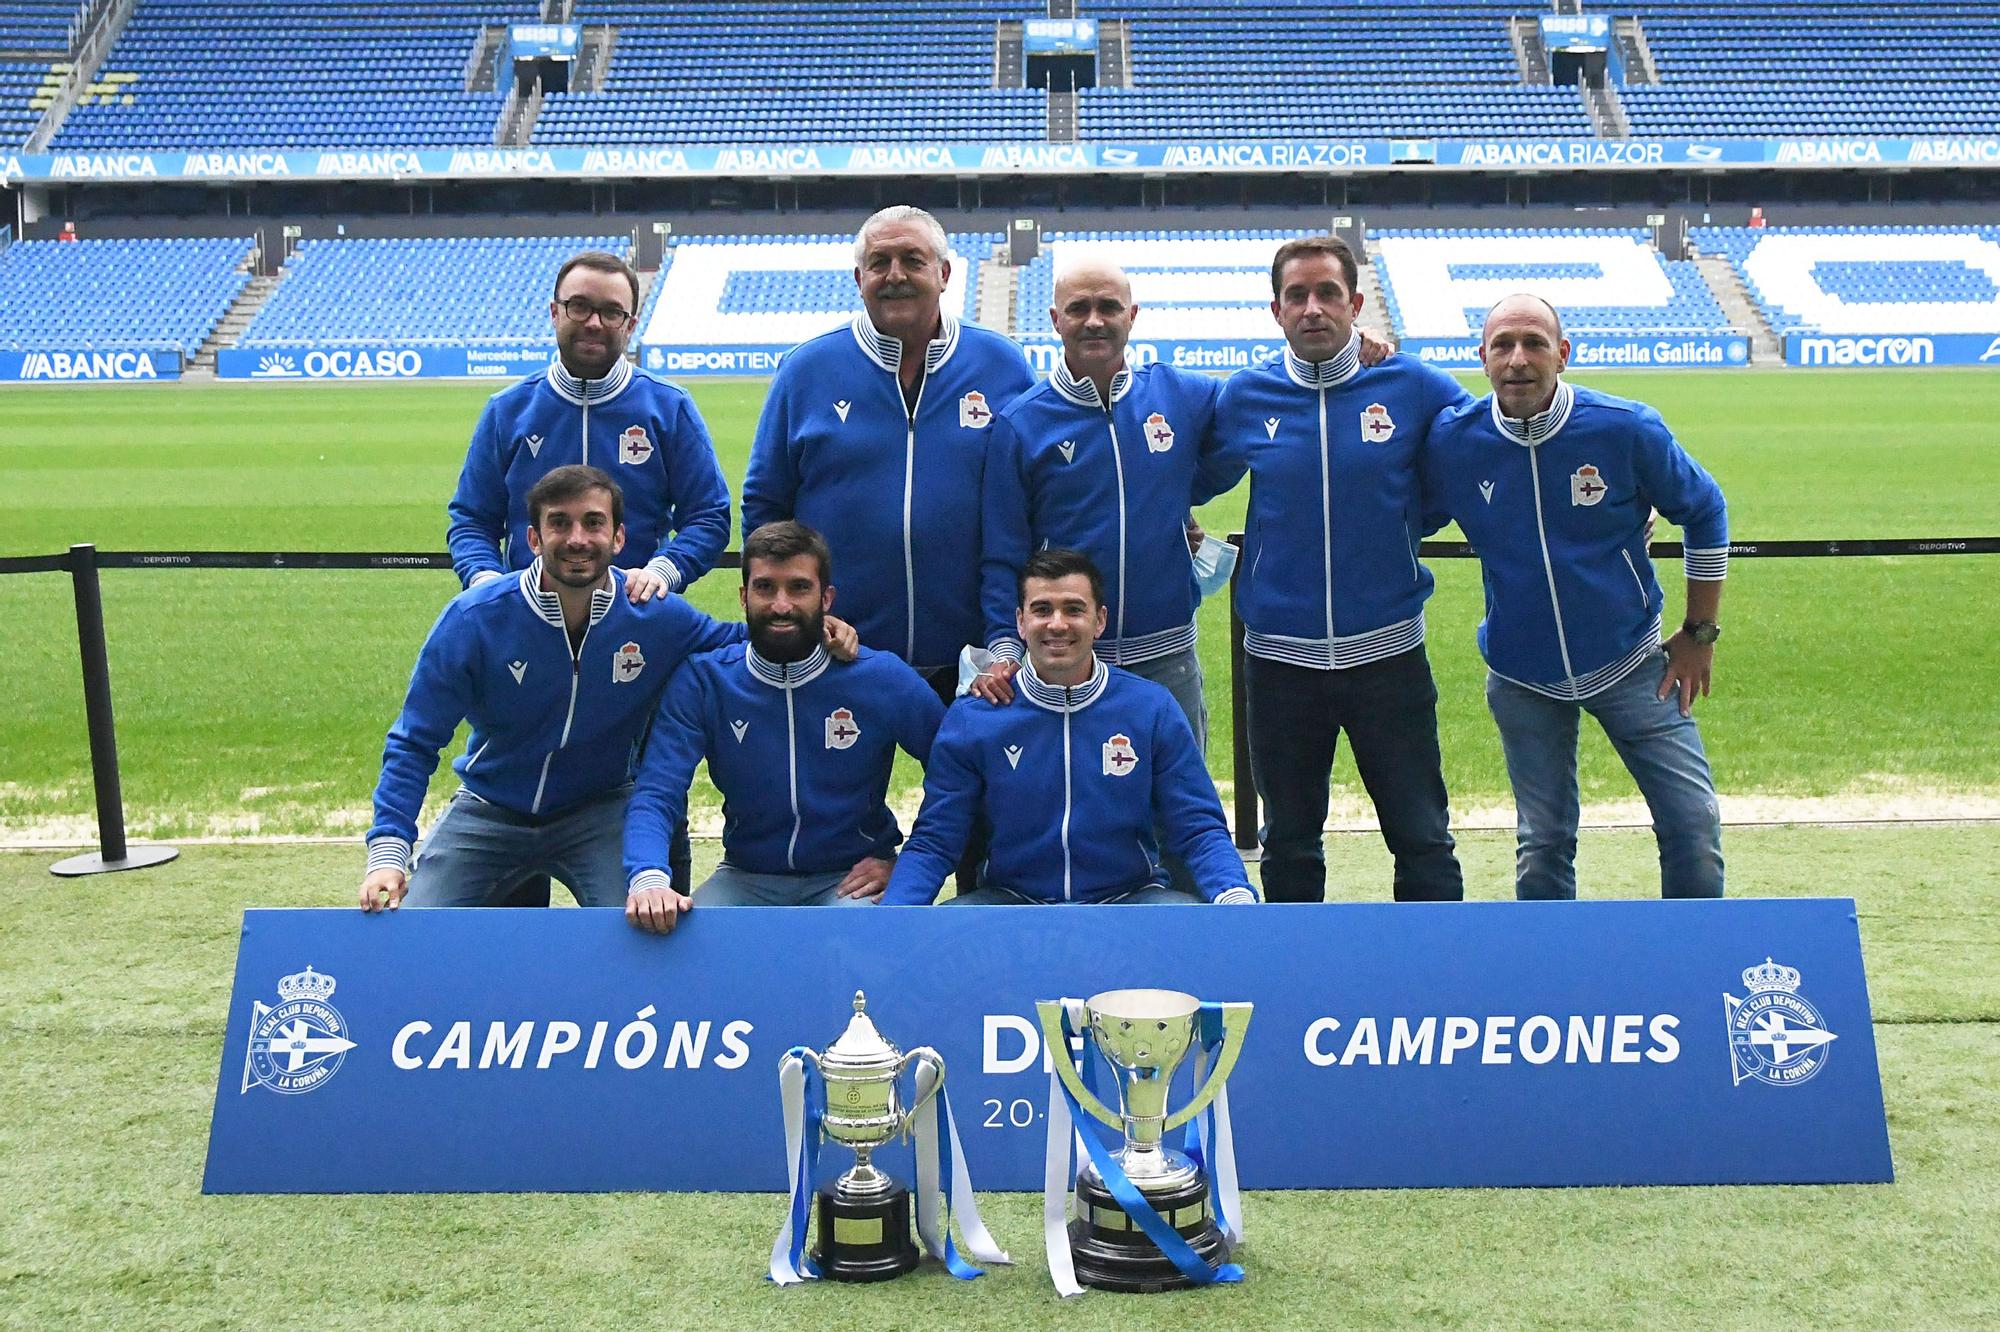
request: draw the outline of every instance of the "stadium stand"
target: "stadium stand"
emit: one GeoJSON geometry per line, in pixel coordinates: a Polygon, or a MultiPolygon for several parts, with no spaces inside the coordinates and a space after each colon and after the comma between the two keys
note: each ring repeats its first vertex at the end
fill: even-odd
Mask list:
{"type": "Polygon", "coordinates": [[[0,346],[10,350],[125,348],[175,348],[192,357],[248,280],[247,263],[254,241],[243,237],[194,239],[149,239],[19,242],[0,250],[0,346]]]}
{"type": "Polygon", "coordinates": [[[33,105],[52,69],[49,61],[24,61],[0,59],[0,147],[18,148],[24,145],[41,119],[42,109],[33,105]]]}
{"type": "Polygon", "coordinates": [[[72,25],[78,21],[82,8],[79,0],[10,0],[0,8],[0,149],[23,146],[39,122],[46,102],[36,105],[52,75],[67,72],[66,59],[72,48],[72,25]]]}
{"type": "MultiPolygon", "coordinates": [[[[853,237],[849,235],[766,236],[733,235],[683,239],[674,247],[672,263],[654,284],[652,311],[636,340],[647,347],[703,346],[790,346],[841,324],[861,308],[853,277],[853,237]]],[[[944,307],[966,320],[975,317],[979,264],[1003,238],[997,233],[950,235],[952,271],[944,307]]]]}
{"type": "Polygon", "coordinates": [[[1525,290],[1544,297],[1561,312],[1567,332],[1608,334],[1713,333],[1728,331],[1730,323],[1692,261],[1667,261],[1653,248],[1650,231],[1590,229],[1514,230],[1380,230],[1370,236],[1371,257],[1380,280],[1391,324],[1400,337],[1461,338],[1477,335],[1486,311],[1503,296],[1525,290]]]}
{"type": "Polygon", "coordinates": [[[1592,124],[1575,88],[1526,85],[1520,77],[1508,35],[1507,18],[1525,8],[1515,0],[1448,0],[1440,5],[1360,4],[1353,0],[1271,0],[1223,7],[1206,0],[1096,0],[1080,12],[1131,20],[1133,87],[1085,88],[1079,93],[1081,137],[1092,140],[1366,137],[1592,137],[1592,124]]]}
{"type": "Polygon", "coordinates": [[[1690,239],[1702,253],[1726,256],[1774,332],[1949,334],[2000,332],[2000,227],[1851,227],[1743,228],[1699,227],[1690,231],[1690,239]]]}
{"type": "Polygon", "coordinates": [[[1107,258],[1124,269],[1131,282],[1143,337],[1165,339],[1273,339],[1279,335],[1269,310],[1271,256],[1278,245],[1295,233],[1271,231],[1121,232],[1050,232],[1039,255],[1017,274],[1019,332],[1024,341],[1055,339],[1047,317],[1056,274],[1074,259],[1085,256],[1107,258]]]}
{"type": "Polygon", "coordinates": [[[1778,0],[1753,6],[1709,0],[1649,0],[1617,10],[1639,14],[1661,77],[1661,85],[1620,90],[1634,135],[1695,138],[1862,134],[1887,136],[1994,132],[2000,125],[2000,5],[1963,2],[1879,4],[1869,0],[1778,0]]]}
{"type": "Polygon", "coordinates": [[[465,92],[466,67],[483,25],[537,20],[536,0],[426,0],[386,7],[358,0],[326,0],[308,7],[277,0],[142,0],[100,68],[98,82],[120,82],[126,92],[81,103],[66,117],[51,146],[56,150],[359,148],[421,148],[491,144],[506,91],[465,92]]]}
{"type": "Polygon", "coordinates": [[[564,259],[582,249],[601,249],[630,258],[630,238],[625,236],[565,236],[389,239],[322,239],[302,242],[284,266],[280,284],[236,345],[247,348],[446,344],[455,345],[552,340],[547,310],[554,276],[564,259]]]}
{"type": "Polygon", "coordinates": [[[616,27],[616,45],[603,91],[548,95],[532,138],[537,145],[775,143],[1038,140],[1046,136],[1046,98],[1039,90],[994,88],[994,25],[1036,7],[1013,0],[936,0],[908,13],[872,0],[793,0],[789,3],[736,3],[731,0],[691,0],[669,10],[637,0],[582,0],[575,21],[616,27]]]}

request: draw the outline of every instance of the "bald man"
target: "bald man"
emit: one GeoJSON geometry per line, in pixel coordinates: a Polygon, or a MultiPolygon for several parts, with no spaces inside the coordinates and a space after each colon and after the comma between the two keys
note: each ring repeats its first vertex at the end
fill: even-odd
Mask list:
{"type": "Polygon", "coordinates": [[[1218,463],[1212,424],[1220,380],[1157,363],[1129,369],[1124,354],[1139,309],[1126,276],[1115,264],[1103,260],[1074,264],[1059,275],[1049,316],[1063,344],[1063,358],[1048,377],[1001,411],[994,427],[983,490],[981,592],[987,647],[995,659],[973,691],[995,702],[1006,702],[1023,653],[1014,618],[1019,573],[1033,551],[1048,548],[1082,550],[1103,573],[1107,626],[1096,647],[1100,659],[1162,684],[1173,694],[1198,741],[1206,748],[1206,713],[1194,622],[1200,596],[1186,533],[1191,509],[1228,487],[1229,475],[1218,463]]]}
{"type": "Polygon", "coordinates": [[[1657,412],[1644,404],[1573,386],[1562,379],[1570,349],[1557,312],[1543,299],[1523,293],[1497,303],[1485,320],[1480,356],[1493,393],[1469,405],[1446,409],[1432,425],[1422,468],[1427,530],[1455,518],[1481,558],[1488,610],[1477,637],[1489,671],[1486,696],[1500,733],[1517,811],[1517,896],[1523,899],[1573,899],[1579,804],[1576,770],[1579,717],[1586,711],[1598,721],[1638,785],[1652,811],[1665,897],[1718,897],[1724,892],[1720,823],[1712,777],[1692,711],[1695,698],[1709,691],[1728,547],[1726,504],[1717,482],[1681,448],[1657,412]],[[1686,615],[1680,629],[1661,641],[1664,596],[1648,553],[1646,527],[1654,508],[1683,528],[1686,615]]]}

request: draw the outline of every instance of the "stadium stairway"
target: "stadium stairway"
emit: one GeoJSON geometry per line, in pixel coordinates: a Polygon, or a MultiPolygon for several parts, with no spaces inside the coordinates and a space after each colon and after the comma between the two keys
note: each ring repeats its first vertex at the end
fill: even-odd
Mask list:
{"type": "Polygon", "coordinates": [[[190,380],[213,380],[219,350],[236,344],[257,313],[270,298],[281,279],[277,276],[252,276],[183,370],[183,378],[190,380]]]}
{"type": "Polygon", "coordinates": [[[1016,304],[1017,285],[1005,242],[995,246],[993,254],[980,263],[978,277],[977,323],[985,327],[1013,334],[1018,332],[1016,304]]]}
{"type": "Polygon", "coordinates": [[[1364,298],[1363,308],[1356,322],[1360,328],[1394,342],[1399,336],[1398,331],[1391,327],[1388,304],[1385,299],[1376,266],[1373,262],[1365,260],[1359,264],[1359,285],[1364,298]]]}
{"type": "Polygon", "coordinates": [[[1750,297],[1736,269],[1727,257],[1719,254],[1705,255],[1691,251],[1698,271],[1731,324],[1745,331],[1751,338],[1751,364],[1783,367],[1782,344],[1756,304],[1750,297]]]}

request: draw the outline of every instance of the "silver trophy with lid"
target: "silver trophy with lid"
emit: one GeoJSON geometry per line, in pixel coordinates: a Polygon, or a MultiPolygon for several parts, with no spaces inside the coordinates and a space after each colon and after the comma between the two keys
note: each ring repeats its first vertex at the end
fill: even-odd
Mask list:
{"type": "Polygon", "coordinates": [[[853,1002],[854,1013],[842,1035],[822,1051],[803,1050],[803,1057],[817,1069],[825,1085],[827,1105],[821,1128],[824,1137],[853,1149],[857,1163],[817,1192],[818,1242],[813,1254],[823,1276],[834,1280],[866,1282],[887,1280],[914,1269],[920,1257],[912,1235],[910,1189],[870,1161],[872,1152],[908,1133],[917,1111],[942,1088],[945,1070],[942,1057],[928,1046],[904,1052],[883,1037],[867,1013],[865,994],[857,989],[853,1002]],[[904,1106],[900,1078],[908,1068],[930,1065],[935,1073],[913,1104],[904,1106]]]}

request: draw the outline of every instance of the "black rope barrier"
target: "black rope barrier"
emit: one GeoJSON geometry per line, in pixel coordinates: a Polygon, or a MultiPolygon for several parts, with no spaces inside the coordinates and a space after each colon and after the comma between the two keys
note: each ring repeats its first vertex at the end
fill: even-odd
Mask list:
{"type": "MultiPolygon", "coordinates": [[[[451,556],[442,552],[99,551],[85,543],[60,554],[0,557],[0,575],[68,572],[73,586],[100,843],[98,853],[74,857],[51,868],[55,873],[71,876],[142,867],[172,859],[178,852],[168,847],[127,847],[99,579],[101,569],[450,570],[451,556]]],[[[1977,555],[2000,554],[2000,537],[1744,541],[1729,546],[1732,559],[1977,555]]],[[[1233,767],[1236,842],[1243,849],[1254,848],[1259,815],[1254,783],[1242,778],[1250,769],[1242,676],[1243,627],[1231,600],[1231,711],[1234,724],[1233,767]]],[[[1476,553],[1467,542],[1431,541],[1420,543],[1421,556],[1434,559],[1471,559],[1476,553]]],[[[1683,553],[1680,542],[1654,542],[1648,549],[1654,559],[1676,559],[1683,553]]],[[[717,568],[740,568],[740,552],[726,551],[717,559],[717,568]]],[[[1240,532],[1228,538],[1241,547],[1240,532]]]]}

